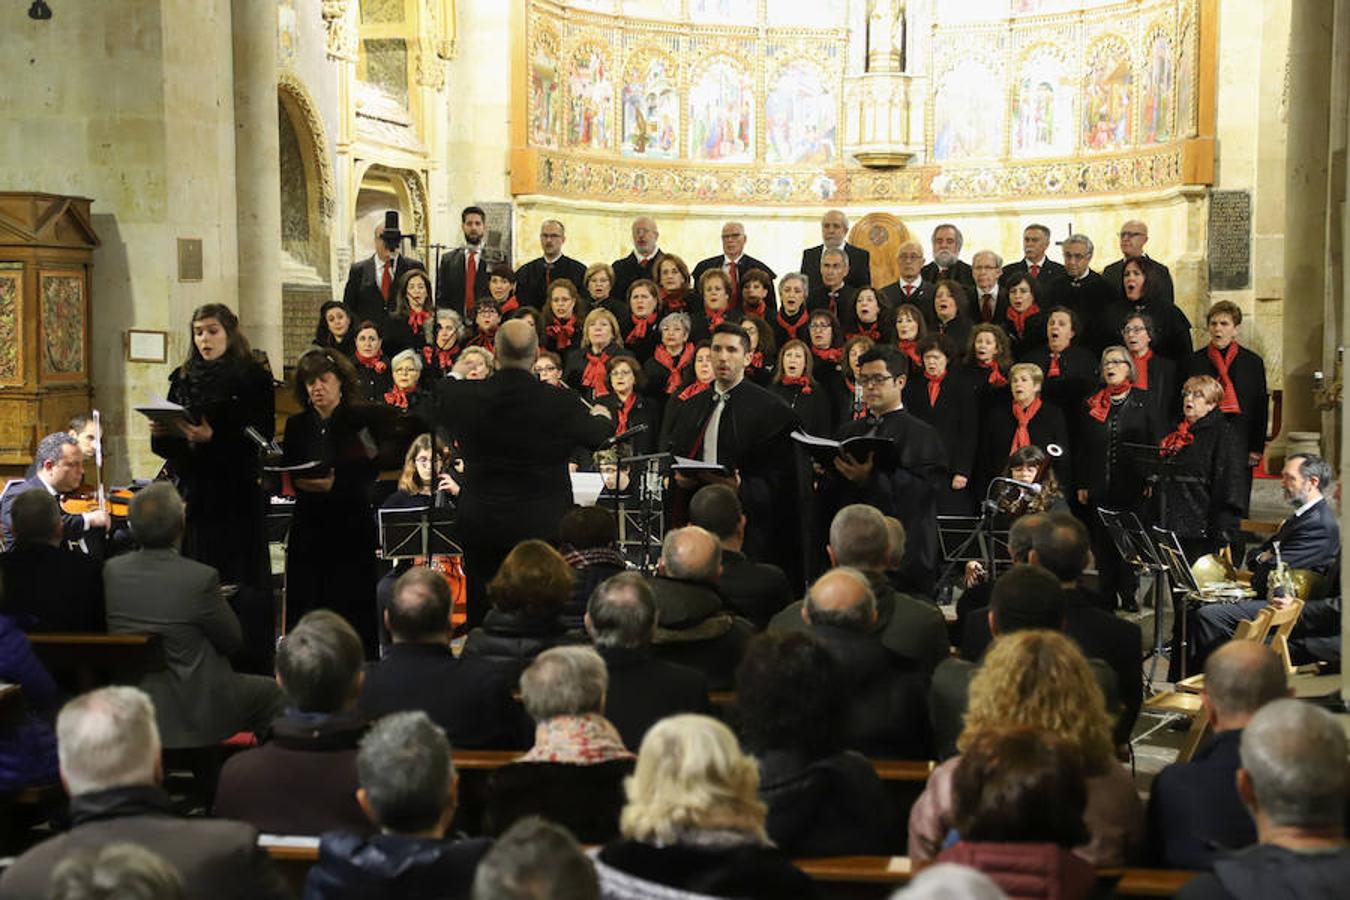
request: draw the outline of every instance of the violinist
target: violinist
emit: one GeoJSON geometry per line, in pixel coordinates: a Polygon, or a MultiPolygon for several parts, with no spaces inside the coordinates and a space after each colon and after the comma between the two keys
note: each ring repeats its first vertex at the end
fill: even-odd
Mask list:
{"type": "Polygon", "coordinates": [[[168,399],[185,407],[197,424],[180,423],[177,429],[151,424],[151,449],[171,467],[186,505],[186,526],[181,550],[184,556],[217,568],[222,584],[246,585],[266,593],[270,605],[271,581],[263,523],[259,449],[244,431],[250,426],[268,440],[275,434],[272,374],[254,358],[234,312],[225,304],[207,304],[194,311],[191,322],[191,348],[185,362],[171,374],[168,399]]]}
{"type": "Polygon", "coordinates": [[[97,446],[101,439],[101,427],[98,419],[93,416],[75,415],[68,422],[68,433],[75,437],[83,455],[86,463],[94,459],[97,446]]]}
{"type": "MultiPolygon", "coordinates": [[[[0,525],[3,529],[4,548],[8,550],[13,547],[12,506],[17,497],[30,490],[43,489],[58,499],[78,488],[82,482],[84,470],[84,458],[76,439],[66,432],[58,432],[43,437],[35,454],[35,475],[6,488],[0,496],[0,525]]],[[[90,531],[101,530],[106,532],[110,524],[110,516],[103,509],[78,514],[62,513],[62,528],[64,539],[73,542],[79,541],[90,531]]]]}

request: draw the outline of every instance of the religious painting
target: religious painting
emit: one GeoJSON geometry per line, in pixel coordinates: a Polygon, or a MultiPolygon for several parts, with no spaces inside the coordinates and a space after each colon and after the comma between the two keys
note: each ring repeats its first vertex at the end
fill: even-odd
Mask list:
{"type": "Polygon", "coordinates": [[[820,70],[812,64],[798,61],[790,63],[780,69],[765,99],[766,159],[770,163],[825,165],[837,157],[837,95],[827,86],[820,70]]]}
{"type": "Polygon", "coordinates": [[[604,149],[609,147],[613,88],[605,56],[599,46],[587,44],[576,48],[572,53],[568,84],[568,145],[581,148],[604,149]]]}
{"type": "Polygon", "coordinates": [[[7,264],[6,270],[0,272],[0,382],[23,382],[19,356],[21,343],[19,323],[23,274],[21,263],[7,264]]]}
{"type": "Polygon", "coordinates": [[[530,65],[530,143],[536,147],[558,148],[561,128],[562,90],[559,75],[558,39],[552,31],[541,30],[536,38],[530,65]]]}
{"type": "Polygon", "coordinates": [[[938,82],[939,86],[934,98],[934,160],[953,161],[970,158],[992,158],[1001,155],[1004,115],[1003,89],[990,67],[972,60],[965,60],[952,67],[938,82]]]}
{"type": "Polygon", "coordinates": [[[1196,113],[1194,107],[1194,90],[1197,68],[1197,53],[1195,45],[1193,25],[1189,20],[1183,24],[1180,34],[1176,89],[1176,107],[1178,119],[1178,129],[1183,137],[1190,137],[1195,133],[1196,113]]]}
{"type": "Polygon", "coordinates": [[[1140,122],[1140,142],[1146,144],[1164,143],[1172,138],[1174,113],[1173,102],[1175,85],[1171,43],[1164,34],[1157,33],[1149,45],[1144,88],[1141,101],[1140,122]]]}
{"type": "Polygon", "coordinates": [[[699,23],[752,25],[757,22],[758,0],[689,0],[689,17],[692,22],[699,23]]]}
{"type": "Polygon", "coordinates": [[[623,156],[652,159],[673,159],[678,156],[679,98],[675,64],[666,56],[653,53],[639,58],[630,64],[625,74],[621,97],[622,134],[621,151],[623,156]]]}
{"type": "Polygon", "coordinates": [[[1025,57],[1015,87],[1012,151],[1014,156],[1063,156],[1071,154],[1073,149],[1073,88],[1066,73],[1067,66],[1055,49],[1043,46],[1034,49],[1025,57]]]}
{"type": "Polygon", "coordinates": [[[689,155],[692,159],[729,162],[748,162],[754,160],[754,112],[755,104],[752,79],[737,63],[726,57],[714,57],[702,63],[701,72],[691,88],[689,98],[689,155]]]}
{"type": "Polygon", "coordinates": [[[44,368],[47,373],[54,375],[78,375],[84,372],[85,336],[84,305],[84,281],[82,273],[53,272],[43,273],[40,279],[40,297],[44,368]]]}
{"type": "Polygon", "coordinates": [[[1129,52],[1122,42],[1108,39],[1090,49],[1083,93],[1082,139],[1084,148],[1091,151],[1119,149],[1130,145],[1132,73],[1129,52]]]}

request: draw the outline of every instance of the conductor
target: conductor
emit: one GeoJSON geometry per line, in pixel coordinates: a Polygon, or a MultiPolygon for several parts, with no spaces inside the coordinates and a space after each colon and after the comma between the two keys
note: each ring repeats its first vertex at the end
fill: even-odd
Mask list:
{"type": "Polygon", "coordinates": [[[484,381],[446,379],[440,382],[436,418],[458,445],[464,465],[456,531],[465,553],[465,568],[468,581],[467,625],[474,628],[486,613],[485,588],[510,550],[521,541],[534,538],[550,541],[556,540],[560,521],[573,502],[567,461],[576,446],[596,449],[614,433],[608,411],[599,405],[589,408],[571,391],[561,391],[536,379],[531,370],[538,355],[538,335],[528,321],[514,320],[504,323],[495,336],[496,374],[484,381]]]}

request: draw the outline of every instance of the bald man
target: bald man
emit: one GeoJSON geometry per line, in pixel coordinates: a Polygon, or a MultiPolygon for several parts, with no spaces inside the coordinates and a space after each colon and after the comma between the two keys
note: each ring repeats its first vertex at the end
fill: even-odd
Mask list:
{"type": "Polygon", "coordinates": [[[773,282],[776,276],[773,270],[765,263],[744,253],[747,237],[743,223],[730,221],[722,226],[721,235],[722,253],[702,260],[695,267],[692,274],[692,281],[696,286],[702,273],[713,268],[720,268],[727,273],[732,282],[732,309],[741,309],[740,284],[746,274],[754,269],[763,270],[769,277],[771,282],[768,295],[764,301],[766,311],[762,314],[766,321],[771,321],[777,310],[773,282]]]}
{"type": "Polygon", "coordinates": [[[613,262],[614,282],[611,294],[612,301],[606,304],[613,310],[626,310],[627,289],[635,281],[641,279],[657,280],[657,271],[662,253],[659,247],[659,231],[656,223],[652,217],[643,215],[632,220],[631,231],[633,249],[630,254],[613,262]]]}
{"type": "Polygon", "coordinates": [[[537,333],[526,320],[504,322],[495,337],[497,372],[485,381],[445,379],[438,382],[436,422],[458,443],[465,465],[456,531],[464,553],[469,586],[468,619],[470,628],[479,623],[486,611],[485,586],[515,543],[531,538],[556,542],[561,519],[573,502],[567,462],[576,446],[596,450],[614,431],[607,410],[598,405],[590,409],[570,392],[559,390],[536,379],[530,370],[538,355],[537,333]]]}
{"type": "Polygon", "coordinates": [[[1174,301],[1174,289],[1170,270],[1161,262],[1148,256],[1145,247],[1149,239],[1149,229],[1147,224],[1140,220],[1131,219],[1122,224],[1118,237],[1122,255],[1121,259],[1108,265],[1102,272],[1102,276],[1120,297],[1124,297],[1123,277],[1124,265],[1128,260],[1138,258],[1149,258],[1154,266],[1152,271],[1157,281],[1158,298],[1166,305],[1172,305],[1174,301]]]}
{"type": "Polygon", "coordinates": [[[561,279],[568,279],[579,292],[584,289],[585,264],[562,253],[566,238],[565,227],[561,221],[554,219],[547,219],[540,226],[540,241],[542,255],[525,263],[516,272],[516,296],[521,305],[529,306],[542,311],[547,300],[548,289],[552,282],[561,279]]]}
{"type": "Polygon", "coordinates": [[[824,249],[841,249],[845,251],[848,261],[848,273],[845,281],[850,287],[857,288],[871,285],[870,256],[867,250],[847,243],[845,239],[848,231],[848,220],[842,210],[828,210],[823,216],[821,222],[822,244],[804,250],[799,270],[809,279],[808,292],[813,291],[822,283],[820,264],[824,249]]]}

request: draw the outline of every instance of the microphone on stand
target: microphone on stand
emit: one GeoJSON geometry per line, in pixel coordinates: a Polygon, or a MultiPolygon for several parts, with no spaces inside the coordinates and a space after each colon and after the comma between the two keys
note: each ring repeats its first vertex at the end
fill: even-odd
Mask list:
{"type": "Polygon", "coordinates": [[[1020,481],[1020,480],[999,476],[994,479],[994,481],[1014,486],[1022,490],[1035,495],[1041,493],[1044,486],[1038,483],[1020,481]]]}
{"type": "Polygon", "coordinates": [[[629,440],[633,436],[646,432],[650,428],[645,424],[639,424],[628,429],[621,434],[612,436],[604,441],[599,448],[601,450],[608,449],[623,441],[629,440]]]}

